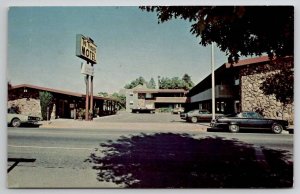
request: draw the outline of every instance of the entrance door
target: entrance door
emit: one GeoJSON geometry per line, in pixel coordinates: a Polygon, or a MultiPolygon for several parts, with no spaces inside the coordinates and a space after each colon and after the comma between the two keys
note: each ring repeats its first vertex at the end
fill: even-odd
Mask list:
{"type": "Polygon", "coordinates": [[[234,109],[235,113],[237,113],[241,112],[240,101],[235,101],[234,104],[234,109]]]}
{"type": "Polygon", "coordinates": [[[59,118],[70,118],[71,114],[70,116],[71,113],[70,110],[70,106],[67,100],[61,100],[60,98],[57,109],[58,110],[58,114],[59,118]]]}

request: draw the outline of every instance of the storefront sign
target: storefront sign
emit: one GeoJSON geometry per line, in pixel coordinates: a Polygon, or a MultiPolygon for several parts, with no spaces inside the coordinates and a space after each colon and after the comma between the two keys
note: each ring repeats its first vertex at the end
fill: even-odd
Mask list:
{"type": "Polygon", "coordinates": [[[87,75],[94,76],[94,67],[90,66],[92,65],[90,64],[83,63],[81,69],[81,73],[87,75]]]}
{"type": "Polygon", "coordinates": [[[84,35],[78,34],[76,36],[76,56],[77,56],[93,64],[95,64],[97,63],[96,58],[96,53],[97,47],[94,43],[92,39],[82,36],[84,35]]]}

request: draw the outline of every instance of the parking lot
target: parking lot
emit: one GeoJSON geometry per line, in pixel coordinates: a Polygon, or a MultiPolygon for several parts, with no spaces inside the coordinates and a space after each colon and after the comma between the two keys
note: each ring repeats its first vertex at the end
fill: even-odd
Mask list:
{"type": "Polygon", "coordinates": [[[147,113],[142,113],[136,114],[138,113],[132,113],[124,111],[119,111],[116,115],[112,115],[93,119],[97,122],[116,122],[135,123],[185,123],[185,120],[180,119],[180,115],[179,114],[165,113],[157,113],[153,114],[147,113]]]}
{"type": "Polygon", "coordinates": [[[111,129],[120,130],[120,129],[127,130],[154,130],[162,132],[173,131],[206,131],[209,126],[209,123],[190,123],[185,121],[181,119],[179,114],[163,113],[157,113],[153,114],[143,113],[137,114],[123,111],[119,111],[116,115],[112,115],[101,117],[95,118],[91,121],[78,120],[70,119],[56,119],[49,121],[42,121],[40,127],[41,128],[83,128],[113,130],[111,129]]]}

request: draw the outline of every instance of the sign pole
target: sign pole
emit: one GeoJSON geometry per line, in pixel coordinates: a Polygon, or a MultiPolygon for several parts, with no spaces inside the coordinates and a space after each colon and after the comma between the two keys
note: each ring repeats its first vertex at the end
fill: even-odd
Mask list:
{"type": "MultiPolygon", "coordinates": [[[[93,116],[94,112],[93,107],[93,75],[91,75],[91,79],[90,94],[90,108],[92,116],[91,115],[91,120],[93,120],[93,116]]],[[[90,65],[93,67],[93,64],[90,65]]]]}
{"type": "Polygon", "coordinates": [[[85,114],[85,120],[88,121],[89,119],[89,75],[86,75],[86,80],[85,78],[86,84],[86,99],[85,114]]]}
{"type": "Polygon", "coordinates": [[[76,56],[85,60],[88,63],[82,65],[81,72],[82,74],[86,74],[85,83],[86,81],[86,96],[85,115],[85,119],[86,121],[90,120],[89,118],[90,114],[89,110],[90,108],[92,115],[91,115],[93,118],[93,104],[94,106],[93,99],[93,74],[94,72],[93,65],[97,63],[96,61],[97,51],[97,46],[94,42],[90,37],[86,37],[80,34],[76,34],[76,56]],[[89,75],[91,78],[91,80],[89,80],[89,75]]]}

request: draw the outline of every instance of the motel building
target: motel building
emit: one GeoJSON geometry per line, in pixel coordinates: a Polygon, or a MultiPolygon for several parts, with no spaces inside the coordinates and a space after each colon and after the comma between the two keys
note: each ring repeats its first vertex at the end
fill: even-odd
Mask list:
{"type": "MultiPolygon", "coordinates": [[[[85,109],[85,103],[86,95],[78,93],[60,90],[49,88],[26,84],[22,84],[20,85],[15,85],[8,89],[8,108],[12,107],[16,107],[20,110],[20,114],[28,115],[33,116],[37,116],[41,117],[41,110],[39,96],[39,92],[50,92],[53,96],[53,105],[51,108],[51,119],[64,118],[74,119],[79,117],[79,112],[85,109]]],[[[110,98],[103,97],[93,96],[94,112],[94,117],[115,114],[118,109],[118,101],[110,98]]]]}
{"type": "Polygon", "coordinates": [[[131,112],[133,108],[134,109],[138,108],[157,109],[155,110],[162,109],[167,109],[171,110],[175,108],[182,107],[183,107],[187,100],[186,94],[189,92],[187,90],[179,89],[150,89],[145,86],[147,85],[139,85],[134,88],[130,89],[126,89],[125,93],[126,99],[126,111],[131,112]]]}
{"type": "MultiPolygon", "coordinates": [[[[264,116],[268,118],[284,119],[289,121],[292,124],[294,120],[294,103],[290,103],[285,106],[282,102],[277,101],[274,95],[265,95],[260,88],[261,84],[265,80],[267,75],[271,75],[279,71],[283,68],[288,68],[293,69],[293,58],[289,57],[285,58],[280,64],[270,62],[268,56],[259,57],[242,60],[233,65],[228,63],[224,64],[215,70],[215,109],[216,113],[221,113],[225,114],[232,113],[237,113],[243,111],[254,111],[258,109],[262,110],[264,116]]],[[[185,104],[186,110],[201,109],[206,109],[212,112],[212,90],[211,75],[208,76],[191,89],[187,95],[189,101],[185,104]]]]}

